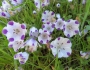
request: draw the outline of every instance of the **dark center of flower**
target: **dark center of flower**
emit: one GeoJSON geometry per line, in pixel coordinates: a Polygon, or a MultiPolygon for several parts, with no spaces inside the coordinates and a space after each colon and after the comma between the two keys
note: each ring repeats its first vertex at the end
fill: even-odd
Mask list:
{"type": "Polygon", "coordinates": [[[73,29],[71,25],[69,25],[66,27],[70,30],[72,30],[73,29]]]}
{"type": "Polygon", "coordinates": [[[21,31],[18,29],[13,29],[13,33],[16,34],[17,34],[21,31]]]}

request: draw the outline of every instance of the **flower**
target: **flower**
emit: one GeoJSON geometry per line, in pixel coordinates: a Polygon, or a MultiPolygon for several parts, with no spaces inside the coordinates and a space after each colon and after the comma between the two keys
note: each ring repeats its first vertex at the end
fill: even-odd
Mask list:
{"type": "Polygon", "coordinates": [[[49,11],[47,10],[43,12],[42,15],[42,22],[45,23],[49,22],[54,23],[56,21],[55,17],[55,13],[53,11],[49,11]]]}
{"type": "Polygon", "coordinates": [[[20,4],[22,4],[23,0],[11,0],[11,5],[12,3],[15,7],[16,6],[20,4]]]}
{"type": "Polygon", "coordinates": [[[13,21],[9,21],[6,27],[3,28],[2,33],[6,36],[10,43],[11,42],[12,42],[20,40],[24,40],[25,36],[26,31],[27,33],[26,26],[25,24],[20,24],[13,21]]]}
{"type": "Polygon", "coordinates": [[[11,48],[13,48],[16,53],[20,48],[24,48],[24,43],[21,39],[20,41],[9,42],[8,46],[11,48]]]}
{"type": "Polygon", "coordinates": [[[51,33],[53,32],[55,26],[56,25],[49,22],[46,23],[42,25],[43,30],[45,30],[51,33]]]}
{"type": "Polygon", "coordinates": [[[84,52],[80,51],[80,54],[82,58],[88,59],[89,57],[90,53],[90,51],[88,55],[88,52],[84,52]]]}
{"type": "Polygon", "coordinates": [[[79,34],[79,22],[77,20],[73,20],[72,19],[68,20],[65,24],[63,29],[64,33],[64,35],[68,37],[72,37],[72,36],[77,34],[78,32],[79,34]]]}
{"type": "Polygon", "coordinates": [[[60,7],[60,3],[57,3],[56,6],[58,9],[60,7]]]}
{"type": "Polygon", "coordinates": [[[86,4],[86,1],[88,0],[82,0],[82,4],[86,4]]]}
{"type": "Polygon", "coordinates": [[[8,1],[7,3],[7,0],[3,0],[2,2],[2,6],[0,7],[4,10],[2,11],[6,11],[10,9],[11,7],[11,6],[8,1]]]}
{"type": "Polygon", "coordinates": [[[58,58],[65,57],[69,57],[70,56],[72,51],[71,48],[72,44],[68,38],[59,37],[57,38],[53,41],[51,42],[50,47],[52,51],[52,53],[55,57],[57,54],[58,58]]]}
{"type": "Polygon", "coordinates": [[[48,6],[50,3],[50,1],[48,0],[34,0],[36,6],[39,11],[40,9],[40,7],[48,6]]]}
{"type": "Polygon", "coordinates": [[[51,40],[50,33],[48,31],[40,29],[39,31],[40,35],[38,37],[38,41],[42,44],[46,44],[51,40]]]}
{"type": "Polygon", "coordinates": [[[31,52],[32,52],[36,51],[39,44],[38,43],[35,39],[31,38],[32,39],[27,40],[25,43],[26,48],[25,49],[31,52]]]}
{"type": "Polygon", "coordinates": [[[26,52],[20,52],[16,54],[15,53],[14,58],[15,60],[19,60],[20,64],[25,64],[29,57],[29,54],[26,52]]]}
{"type": "Polygon", "coordinates": [[[38,13],[34,10],[33,13],[34,14],[38,13]]]}
{"type": "Polygon", "coordinates": [[[29,35],[31,38],[35,38],[38,37],[39,32],[37,28],[33,27],[31,27],[30,30],[29,35]]]}
{"type": "Polygon", "coordinates": [[[65,21],[64,20],[60,18],[61,19],[57,19],[57,21],[53,24],[55,24],[55,28],[59,30],[62,30],[64,25],[65,25],[65,21]]]}

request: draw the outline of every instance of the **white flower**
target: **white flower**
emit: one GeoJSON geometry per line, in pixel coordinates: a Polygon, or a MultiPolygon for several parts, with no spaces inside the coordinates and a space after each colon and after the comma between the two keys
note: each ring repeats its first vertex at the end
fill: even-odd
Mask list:
{"type": "Polygon", "coordinates": [[[15,53],[14,58],[15,60],[19,60],[20,64],[22,64],[26,63],[27,59],[28,61],[29,55],[29,54],[25,52],[20,52],[16,54],[15,53]]]}
{"type": "Polygon", "coordinates": [[[57,3],[56,6],[58,9],[60,7],[60,3],[57,3]]]}
{"type": "Polygon", "coordinates": [[[9,42],[8,46],[11,48],[13,48],[16,53],[20,48],[24,48],[24,43],[21,39],[20,41],[9,42]]]}
{"type": "Polygon", "coordinates": [[[29,34],[30,38],[34,38],[38,37],[39,32],[37,28],[33,27],[31,27],[30,30],[29,34]]]}
{"type": "Polygon", "coordinates": [[[50,32],[50,35],[53,31],[55,26],[56,25],[49,22],[46,23],[42,25],[43,30],[47,30],[46,31],[50,32]]]}
{"type": "Polygon", "coordinates": [[[73,20],[72,19],[68,20],[65,24],[63,29],[64,33],[64,35],[68,37],[72,37],[72,36],[77,34],[78,32],[79,34],[79,22],[77,20],[73,20]]]}
{"type": "Polygon", "coordinates": [[[64,25],[65,25],[65,21],[64,20],[60,18],[61,19],[57,19],[57,21],[53,24],[55,24],[55,28],[59,30],[62,30],[64,25]]]}
{"type": "Polygon", "coordinates": [[[12,3],[15,7],[16,6],[20,4],[22,4],[23,0],[11,0],[11,5],[12,3]]]}
{"type": "Polygon", "coordinates": [[[3,0],[2,2],[2,6],[1,6],[3,9],[3,11],[6,11],[10,9],[11,7],[11,6],[8,1],[7,3],[7,0],[3,0]]]}
{"type": "Polygon", "coordinates": [[[51,40],[50,33],[48,31],[40,29],[39,31],[40,35],[38,37],[38,41],[42,44],[46,44],[51,40]]]}
{"type": "Polygon", "coordinates": [[[38,13],[34,10],[33,13],[34,14],[38,13]]]}
{"type": "Polygon", "coordinates": [[[68,2],[72,2],[72,0],[68,0],[68,2]]]}
{"type": "Polygon", "coordinates": [[[89,57],[90,53],[90,51],[88,55],[88,52],[84,52],[80,51],[80,54],[82,58],[88,59],[89,57]]]}
{"type": "Polygon", "coordinates": [[[69,57],[70,56],[72,51],[71,48],[72,44],[68,38],[59,37],[57,38],[53,41],[51,42],[50,47],[52,51],[52,53],[55,57],[57,54],[58,58],[65,57],[69,57]]]}
{"type": "Polygon", "coordinates": [[[20,24],[13,21],[9,21],[6,27],[3,28],[2,33],[6,36],[10,43],[11,42],[12,42],[20,40],[24,40],[25,36],[26,31],[27,33],[26,26],[25,24],[20,24]]]}
{"type": "Polygon", "coordinates": [[[56,21],[55,17],[55,13],[53,11],[49,11],[47,10],[43,12],[42,15],[42,22],[45,23],[49,22],[54,23],[56,21]]]}
{"type": "Polygon", "coordinates": [[[25,49],[31,52],[33,52],[37,50],[37,48],[39,45],[37,41],[35,39],[31,38],[32,39],[27,40],[25,43],[26,48],[25,49]]]}
{"type": "Polygon", "coordinates": [[[39,11],[41,7],[47,6],[51,3],[50,2],[49,0],[34,0],[36,6],[39,11]]]}
{"type": "Polygon", "coordinates": [[[86,4],[86,0],[82,0],[82,4],[86,4]]]}

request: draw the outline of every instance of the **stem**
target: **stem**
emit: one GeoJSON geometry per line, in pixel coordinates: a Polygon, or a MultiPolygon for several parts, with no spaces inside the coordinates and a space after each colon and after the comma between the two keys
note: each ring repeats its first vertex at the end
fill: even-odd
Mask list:
{"type": "Polygon", "coordinates": [[[15,70],[18,70],[17,61],[15,59],[14,62],[15,70]]]}

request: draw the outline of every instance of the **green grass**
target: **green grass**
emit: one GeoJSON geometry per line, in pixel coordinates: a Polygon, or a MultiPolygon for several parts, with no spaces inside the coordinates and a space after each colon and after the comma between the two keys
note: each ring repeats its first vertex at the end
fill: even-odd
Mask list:
{"type": "MultiPolygon", "coordinates": [[[[77,35],[71,38],[70,39],[73,45],[72,46],[72,51],[73,51],[71,56],[67,58],[62,58],[58,59],[58,58],[53,56],[50,50],[49,50],[44,46],[46,45],[41,45],[43,46],[42,48],[38,48],[38,50],[36,52],[32,53],[30,53],[30,56],[28,60],[25,65],[20,65],[18,61],[14,61],[13,56],[16,53],[12,50],[14,49],[8,48],[8,42],[5,36],[0,33],[0,70],[15,70],[15,67],[19,66],[23,68],[25,70],[67,70],[67,68],[69,68],[68,70],[90,70],[90,59],[86,60],[81,58],[79,53],[81,50],[86,52],[90,50],[90,43],[89,45],[90,41],[87,37],[90,37],[90,30],[87,35],[79,37],[81,36],[77,35]]],[[[21,5],[22,7],[22,11],[11,17],[9,18],[11,19],[0,18],[0,32],[2,32],[3,27],[6,26],[6,25],[9,20],[13,20],[17,22],[24,23],[26,23],[28,31],[30,27],[34,26],[38,28],[38,29],[41,28],[42,24],[41,19],[41,15],[44,10],[51,10],[55,12],[56,13],[60,13],[61,17],[65,19],[66,20],[71,19],[75,19],[77,16],[80,20],[80,30],[83,30],[85,27],[85,25],[90,24],[86,21],[90,21],[90,0],[87,0],[87,1],[86,5],[82,5],[80,0],[80,4],[78,1],[79,0],[73,0],[73,2],[72,3],[68,3],[67,0],[52,0],[50,5],[49,6],[42,9],[41,10],[40,12],[37,12],[37,14],[33,14],[32,11],[36,9],[33,3],[33,0],[25,0],[23,4],[21,5]],[[58,1],[61,5],[60,8],[56,8],[56,3],[58,3],[58,1]],[[71,5],[75,6],[74,7],[74,9],[70,9],[71,5]]],[[[65,37],[63,33],[61,32],[63,31],[54,31],[56,32],[52,35],[54,38],[54,39],[59,36],[65,37]]],[[[26,36],[28,37],[28,32],[26,36]]]]}

